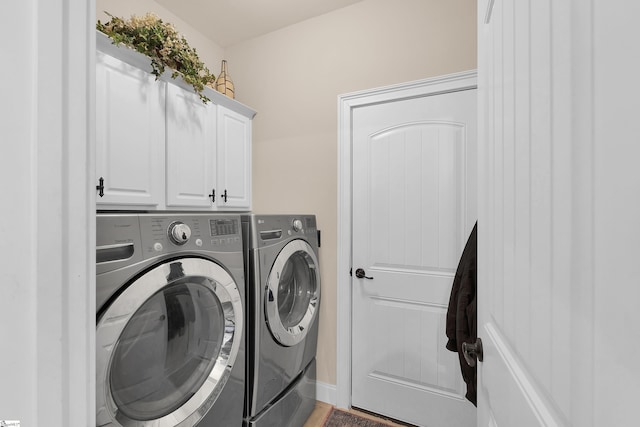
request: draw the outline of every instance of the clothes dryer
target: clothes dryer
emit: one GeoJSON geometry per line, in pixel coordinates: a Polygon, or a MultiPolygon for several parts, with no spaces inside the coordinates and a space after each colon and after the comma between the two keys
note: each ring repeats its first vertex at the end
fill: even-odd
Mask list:
{"type": "Polygon", "coordinates": [[[96,426],[213,427],[242,426],[245,370],[244,317],[244,269],[240,216],[224,214],[154,213],[125,214],[120,213],[98,213],[97,218],[97,241],[96,412],[96,426]]]}
{"type": "Polygon", "coordinates": [[[315,215],[247,215],[242,217],[243,232],[245,236],[248,308],[247,313],[247,351],[250,355],[247,367],[247,392],[245,406],[245,425],[261,427],[269,426],[288,427],[300,427],[313,410],[315,405],[316,354],[318,333],[318,322],[321,286],[318,257],[318,234],[315,215]]]}

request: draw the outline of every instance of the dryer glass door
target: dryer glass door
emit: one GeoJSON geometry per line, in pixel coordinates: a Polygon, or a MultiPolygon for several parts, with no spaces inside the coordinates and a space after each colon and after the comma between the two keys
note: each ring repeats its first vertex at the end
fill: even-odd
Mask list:
{"type": "Polygon", "coordinates": [[[275,260],[267,281],[268,286],[265,304],[268,325],[275,339],[283,345],[290,346],[297,344],[303,340],[316,317],[320,296],[320,278],[317,258],[311,246],[305,240],[293,240],[284,247],[275,260]]]}
{"type": "Polygon", "coordinates": [[[234,281],[226,271],[212,261],[196,258],[184,258],[160,265],[135,280],[109,307],[101,317],[97,328],[98,416],[110,418],[109,422],[116,425],[145,425],[140,423],[146,421],[159,426],[172,426],[191,418],[194,424],[215,401],[228,377],[242,337],[242,309],[240,295],[234,281]]]}
{"type": "Polygon", "coordinates": [[[112,396],[119,410],[129,418],[139,420],[153,420],[173,412],[185,403],[200,387],[207,377],[222,345],[224,334],[224,315],[222,307],[215,295],[202,281],[207,279],[197,278],[186,283],[173,284],[159,291],[144,303],[132,317],[123,331],[113,353],[109,378],[112,396]]]}

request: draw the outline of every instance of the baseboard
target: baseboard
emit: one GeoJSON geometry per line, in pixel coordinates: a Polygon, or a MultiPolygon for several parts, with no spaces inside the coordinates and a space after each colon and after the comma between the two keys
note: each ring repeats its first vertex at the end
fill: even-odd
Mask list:
{"type": "Polygon", "coordinates": [[[335,406],[337,401],[336,385],[324,383],[316,380],[316,400],[335,406]]]}

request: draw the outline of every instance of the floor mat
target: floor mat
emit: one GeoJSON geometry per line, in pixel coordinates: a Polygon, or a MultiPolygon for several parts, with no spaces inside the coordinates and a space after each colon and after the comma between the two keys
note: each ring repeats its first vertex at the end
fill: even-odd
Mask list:
{"type": "Polygon", "coordinates": [[[389,427],[389,425],[385,424],[359,416],[358,415],[333,408],[323,425],[323,427],[389,427]]]}

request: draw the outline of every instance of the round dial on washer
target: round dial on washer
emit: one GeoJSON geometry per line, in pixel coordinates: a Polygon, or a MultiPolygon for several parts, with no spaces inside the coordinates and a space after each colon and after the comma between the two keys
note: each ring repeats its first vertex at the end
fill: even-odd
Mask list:
{"type": "Polygon", "coordinates": [[[168,234],[171,241],[178,245],[182,245],[186,243],[191,236],[191,230],[189,226],[181,222],[177,221],[169,226],[168,234]]]}
{"type": "Polygon", "coordinates": [[[294,219],[292,224],[294,231],[298,232],[298,231],[302,230],[303,226],[303,224],[301,220],[299,219],[294,219]]]}

